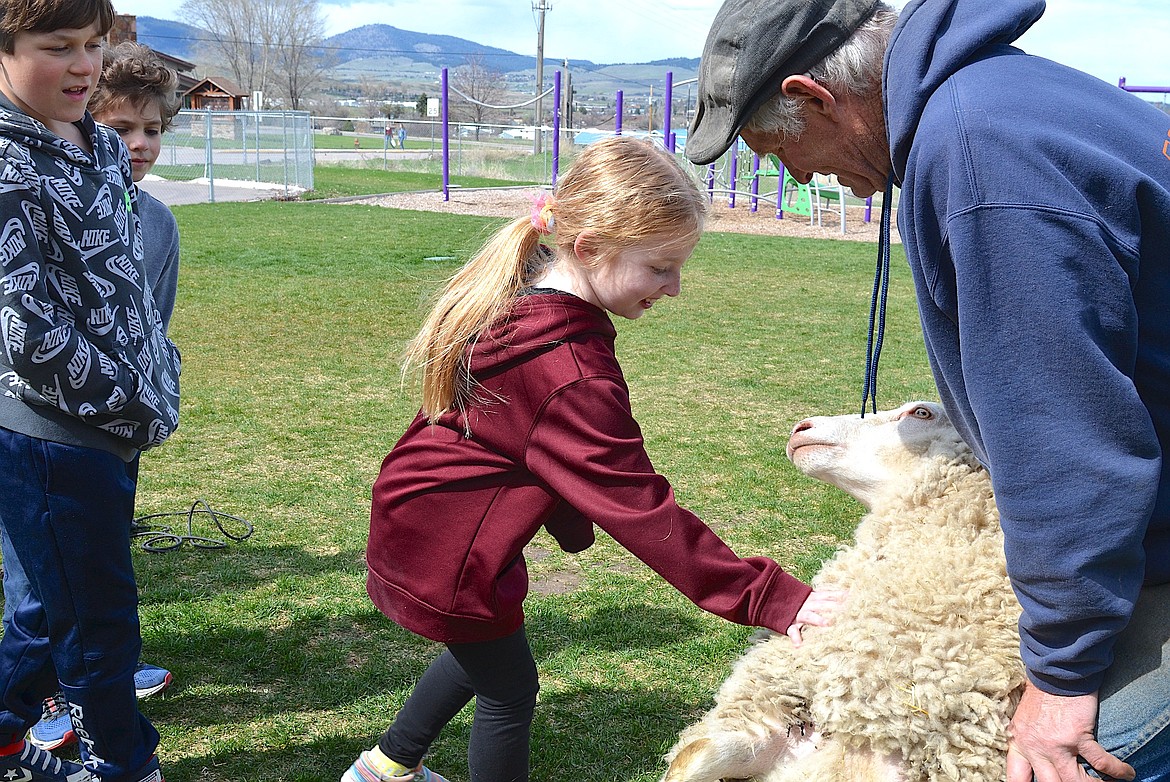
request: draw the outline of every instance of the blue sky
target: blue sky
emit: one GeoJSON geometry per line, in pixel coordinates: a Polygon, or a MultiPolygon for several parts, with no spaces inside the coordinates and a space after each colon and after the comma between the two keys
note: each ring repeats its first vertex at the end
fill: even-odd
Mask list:
{"type": "MultiPolygon", "coordinates": [[[[1166,0],[1049,0],[1046,14],[1018,43],[1024,50],[1063,62],[1114,84],[1123,76],[1130,85],[1170,86],[1170,15],[1166,11],[1166,0]]],[[[548,58],[588,59],[599,63],[640,62],[671,57],[697,57],[721,0],[543,0],[549,9],[545,14],[545,53],[548,58]]],[[[419,32],[451,35],[524,54],[536,55],[536,0],[320,0],[331,34],[377,22],[419,32]]],[[[119,12],[183,21],[179,10],[182,0],[114,0],[119,12]]]]}

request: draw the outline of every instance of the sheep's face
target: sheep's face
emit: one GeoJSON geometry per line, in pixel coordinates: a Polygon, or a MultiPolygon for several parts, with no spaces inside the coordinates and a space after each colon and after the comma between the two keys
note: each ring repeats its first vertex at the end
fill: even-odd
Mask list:
{"type": "Polygon", "coordinates": [[[915,466],[940,438],[952,443],[959,438],[940,404],[917,401],[892,410],[866,415],[817,416],[804,419],[795,425],[787,447],[788,457],[802,473],[840,488],[871,510],[876,498],[914,473],[915,466]]]}

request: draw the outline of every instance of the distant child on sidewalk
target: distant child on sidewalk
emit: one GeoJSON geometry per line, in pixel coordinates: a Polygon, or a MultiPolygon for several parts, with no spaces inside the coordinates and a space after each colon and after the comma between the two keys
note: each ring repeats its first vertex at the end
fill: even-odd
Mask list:
{"type": "MultiPolygon", "coordinates": [[[[162,135],[169,127],[181,104],[176,94],[178,77],[150,48],[134,42],[125,42],[104,52],[104,65],[98,87],[89,102],[89,110],[96,121],[115,130],[129,150],[133,182],[141,182],[160,154],[162,135]]],[[[179,262],[179,235],[176,221],[169,208],[145,191],[138,189],[138,216],[140,224],[146,275],[165,334],[168,329],[176,297],[179,262]]],[[[42,749],[52,751],[78,740],[69,715],[69,704],[61,692],[43,702],[41,720],[29,731],[29,740],[42,749]]],[[[162,692],[173,683],[173,675],[164,668],[139,662],[134,674],[136,696],[142,698],[162,692]]],[[[15,571],[5,582],[7,616],[28,590],[28,581],[15,571]]],[[[136,482],[139,460],[136,455],[128,466],[136,482]]]]}
{"type": "Polygon", "coordinates": [[[5,568],[18,564],[29,590],[5,621],[0,649],[0,778],[36,782],[162,782],[155,751],[159,734],[136,708],[134,675],[141,644],[129,542],[136,485],[131,465],[140,451],[162,444],[178,425],[179,354],[165,334],[144,265],[129,156],[113,131],[97,127],[86,108],[101,72],[104,36],[114,24],[114,10],[109,0],[32,0],[0,3],[0,210],[5,220],[0,255],[0,499],[0,526],[7,541],[5,568]],[[59,759],[25,741],[25,732],[40,716],[41,698],[59,688],[66,695],[81,748],[82,765],[59,759]]]}
{"type": "Polygon", "coordinates": [[[476,706],[467,758],[475,782],[521,782],[528,779],[530,730],[538,689],[537,670],[525,633],[522,603],[529,588],[522,548],[544,527],[570,553],[592,545],[596,524],[700,607],[733,622],[786,632],[799,641],[801,625],[827,625],[840,603],[840,592],[813,592],[766,557],[740,558],[696,516],[676,504],[669,482],[656,473],[647,455],[615,351],[616,331],[607,313],[634,320],[680,290],[680,273],[701,235],[706,200],[672,156],[646,141],[618,136],[587,146],[550,195],[541,198],[531,214],[506,225],[454,276],[408,350],[408,366],[422,370],[422,410],[384,461],[375,485],[367,554],[369,595],[380,610],[406,629],[447,646],[425,673],[387,732],[346,771],[341,782],[443,782],[421,763],[443,727],[474,697],[476,706]]]}

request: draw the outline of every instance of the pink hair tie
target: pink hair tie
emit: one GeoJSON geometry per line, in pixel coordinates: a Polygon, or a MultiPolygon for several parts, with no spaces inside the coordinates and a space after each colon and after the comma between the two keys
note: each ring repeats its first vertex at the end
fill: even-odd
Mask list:
{"type": "Polygon", "coordinates": [[[533,205],[530,214],[531,224],[538,234],[547,235],[552,233],[555,221],[552,209],[555,203],[555,198],[551,193],[545,192],[532,198],[533,205]]]}

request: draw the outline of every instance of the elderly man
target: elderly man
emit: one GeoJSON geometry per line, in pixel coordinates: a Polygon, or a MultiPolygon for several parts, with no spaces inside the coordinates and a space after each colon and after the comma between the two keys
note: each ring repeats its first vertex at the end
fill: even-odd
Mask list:
{"type": "Polygon", "coordinates": [[[1008,782],[1087,780],[1086,764],[1109,776],[1147,780],[1170,780],[1170,587],[1170,531],[1170,309],[1170,117],[1123,90],[1010,45],[1043,13],[1043,0],[914,0],[900,14],[876,0],[728,0],[715,18],[701,62],[698,109],[685,150],[694,163],[709,163],[724,153],[739,134],[758,153],[775,153],[799,181],[830,172],[861,197],[901,186],[897,223],[913,274],[928,354],[942,400],[963,435],[990,470],[1001,510],[1009,573],[1022,605],[1021,649],[1030,680],[1011,725],[1007,760],[1008,782]]]}

